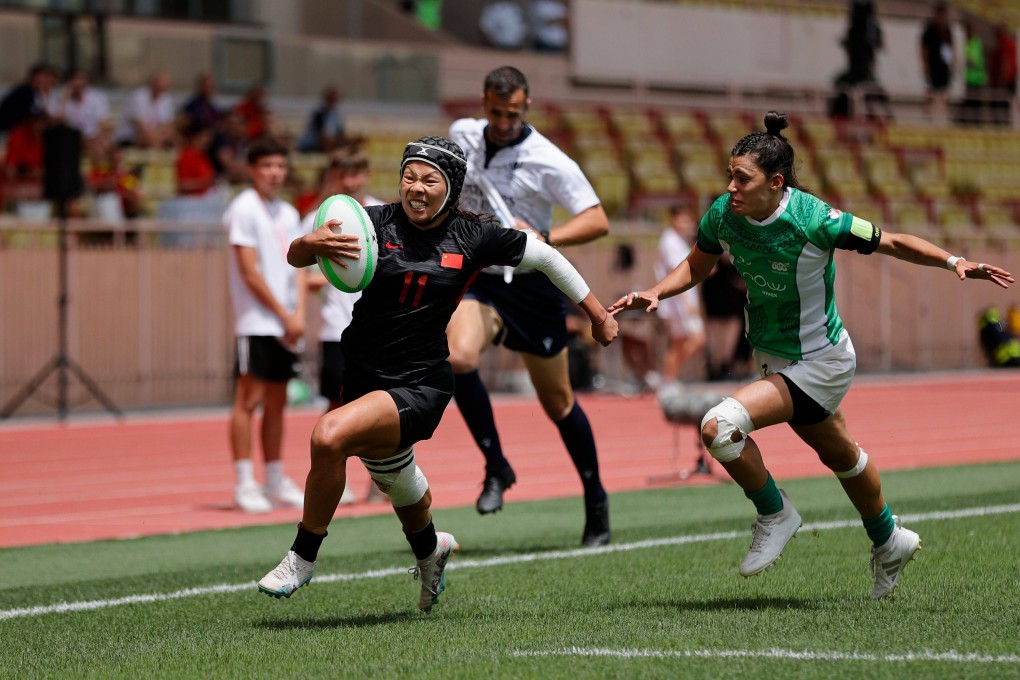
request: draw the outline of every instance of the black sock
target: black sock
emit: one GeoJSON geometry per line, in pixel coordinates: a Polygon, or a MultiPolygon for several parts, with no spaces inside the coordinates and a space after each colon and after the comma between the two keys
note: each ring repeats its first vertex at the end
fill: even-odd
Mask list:
{"type": "Polygon", "coordinates": [[[422,529],[412,533],[404,532],[407,540],[411,547],[416,559],[421,560],[427,558],[435,551],[438,541],[436,531],[432,520],[422,529]]]}
{"type": "Polygon", "coordinates": [[[556,423],[563,440],[582,481],[586,503],[598,503],[606,500],[606,493],[600,481],[595,443],[590,423],[580,405],[575,401],[573,408],[567,416],[556,423]]]}
{"type": "Polygon", "coordinates": [[[490,398],[477,370],[455,376],[454,398],[473,437],[486,459],[486,477],[498,475],[509,465],[503,454],[495,422],[490,398]]]}
{"type": "Polygon", "coordinates": [[[304,560],[311,562],[315,562],[317,558],[317,554],[323,540],[328,534],[328,532],[319,535],[305,529],[299,522],[297,535],[291,549],[293,551],[304,560]]]}

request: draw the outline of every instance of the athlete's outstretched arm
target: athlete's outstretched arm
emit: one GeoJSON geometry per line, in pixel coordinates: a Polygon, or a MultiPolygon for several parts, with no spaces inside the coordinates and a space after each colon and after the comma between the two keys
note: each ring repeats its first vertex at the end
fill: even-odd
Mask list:
{"type": "Polygon", "coordinates": [[[656,311],[660,300],[682,293],[702,282],[709,275],[721,255],[707,253],[695,244],[686,259],[647,291],[636,291],[623,296],[609,307],[610,313],[614,315],[622,311],[644,309],[648,312],[656,311]]]}
{"type": "Polygon", "coordinates": [[[961,281],[967,278],[990,280],[1004,289],[1016,281],[1011,273],[991,264],[968,261],[961,257],[952,256],[948,251],[922,238],[912,235],[883,231],[876,252],[920,265],[948,268],[955,272],[961,281]]]}

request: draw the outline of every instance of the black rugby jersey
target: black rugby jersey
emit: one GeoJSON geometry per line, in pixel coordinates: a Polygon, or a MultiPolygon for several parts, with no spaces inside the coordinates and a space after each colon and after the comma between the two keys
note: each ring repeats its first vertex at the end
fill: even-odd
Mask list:
{"type": "Polygon", "coordinates": [[[407,220],[400,203],[365,208],[376,229],[378,249],[377,269],[370,283],[354,306],[352,322],[342,335],[341,343],[347,364],[382,378],[412,382],[426,375],[449,356],[446,329],[453,312],[468,286],[482,268],[492,265],[516,266],[523,258],[527,236],[524,232],[500,227],[495,223],[482,224],[451,216],[444,223],[423,232],[407,220]]]}

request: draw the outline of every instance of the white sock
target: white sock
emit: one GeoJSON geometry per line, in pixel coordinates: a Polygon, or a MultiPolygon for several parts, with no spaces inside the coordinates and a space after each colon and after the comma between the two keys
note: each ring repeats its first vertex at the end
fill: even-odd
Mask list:
{"type": "Polygon", "coordinates": [[[265,465],[266,479],[265,483],[266,487],[280,487],[284,477],[282,461],[277,461],[267,462],[265,465]]]}
{"type": "Polygon", "coordinates": [[[254,467],[251,459],[234,460],[235,475],[236,481],[238,486],[246,486],[256,484],[254,473],[254,467]]]}

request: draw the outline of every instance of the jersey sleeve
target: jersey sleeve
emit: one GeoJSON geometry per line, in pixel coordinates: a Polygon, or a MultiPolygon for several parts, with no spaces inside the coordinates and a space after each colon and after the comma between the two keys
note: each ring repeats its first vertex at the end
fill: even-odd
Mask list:
{"type": "Polygon", "coordinates": [[[551,163],[542,173],[542,182],[552,201],[566,208],[573,216],[602,203],[591,184],[577,163],[557,149],[555,156],[555,163],[551,163]]]}
{"type": "Polygon", "coordinates": [[[474,258],[480,268],[495,265],[517,266],[523,258],[528,237],[524,231],[513,229],[506,229],[491,223],[479,223],[474,246],[474,258]]]}
{"type": "Polygon", "coordinates": [[[857,216],[824,205],[825,211],[823,218],[821,231],[828,239],[827,247],[855,251],[864,254],[869,254],[877,250],[881,237],[881,230],[872,223],[857,216]]]}
{"type": "Polygon", "coordinates": [[[236,201],[226,215],[224,220],[228,233],[228,241],[230,245],[249,247],[258,247],[258,238],[256,220],[251,210],[246,209],[244,205],[236,201]]]}
{"type": "Polygon", "coordinates": [[[716,200],[700,221],[696,242],[698,247],[703,251],[709,254],[716,255],[722,254],[724,250],[719,240],[718,231],[722,216],[720,203],[725,197],[716,200]]]}

